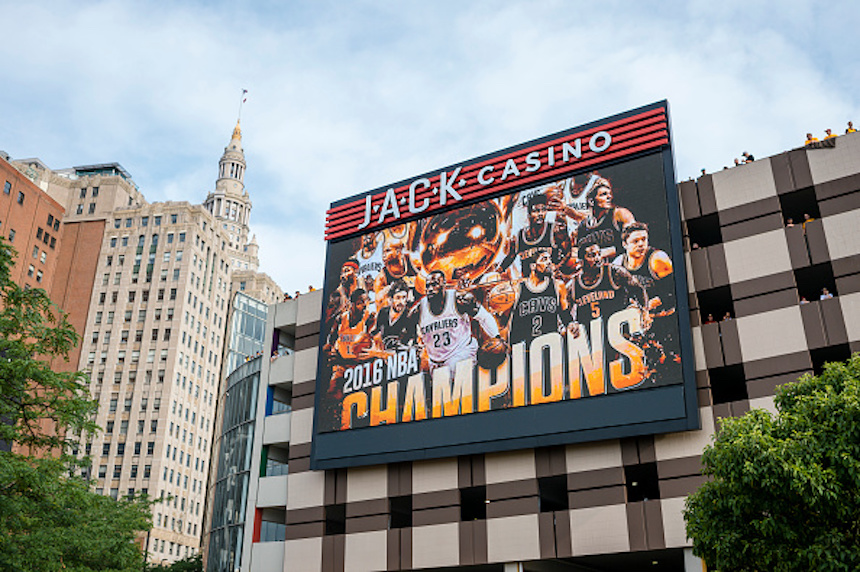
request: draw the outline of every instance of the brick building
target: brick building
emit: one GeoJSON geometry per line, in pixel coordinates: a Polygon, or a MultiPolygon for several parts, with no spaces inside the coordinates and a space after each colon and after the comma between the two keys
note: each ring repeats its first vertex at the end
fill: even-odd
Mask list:
{"type": "Polygon", "coordinates": [[[0,184],[4,185],[0,198],[0,232],[19,253],[13,269],[11,279],[22,286],[42,288],[51,293],[58,267],[62,245],[64,207],[12,165],[4,158],[0,158],[0,184]]]}

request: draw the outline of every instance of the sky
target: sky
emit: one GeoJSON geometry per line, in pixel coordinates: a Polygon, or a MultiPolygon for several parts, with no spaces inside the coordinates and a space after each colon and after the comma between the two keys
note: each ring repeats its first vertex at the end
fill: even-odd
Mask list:
{"type": "Polygon", "coordinates": [[[604,1],[325,1],[27,1],[1,0],[3,51],[0,66],[0,148],[15,158],[38,157],[52,169],[116,161],[129,171],[149,202],[178,199],[200,204],[214,187],[220,157],[236,123],[242,89],[249,90],[241,119],[247,167],[245,182],[253,203],[251,227],[260,244],[261,268],[289,292],[323,285],[325,212],[332,201],[656,101],[669,100],[677,179],[728,166],[746,150],[761,158],[802,145],[807,131],[822,137],[825,127],[843,133],[848,119],[860,123],[860,2],[604,1]]]}

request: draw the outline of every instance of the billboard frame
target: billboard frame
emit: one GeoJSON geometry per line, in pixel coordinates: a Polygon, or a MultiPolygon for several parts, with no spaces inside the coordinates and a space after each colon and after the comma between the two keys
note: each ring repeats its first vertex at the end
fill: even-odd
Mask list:
{"type": "MultiPolygon", "coordinates": [[[[515,192],[531,186],[631,161],[646,156],[657,155],[661,158],[675,286],[683,383],[623,393],[466,415],[331,432],[320,432],[321,379],[325,367],[321,358],[317,365],[313,437],[311,451],[311,468],[315,470],[407,461],[576,443],[698,429],[700,425],[689,311],[688,290],[679,198],[677,192],[669,126],[668,103],[664,100],[455,164],[332,203],[326,236],[330,242],[338,242],[374,230],[379,230],[515,192]],[[661,110],[665,118],[664,137],[653,141],[649,146],[585,165],[572,164],[568,169],[484,192],[428,212],[345,231],[333,224],[335,209],[357,211],[355,205],[366,202],[366,214],[371,213],[371,203],[395,189],[403,189],[418,180],[444,180],[445,174],[481,165],[578,134],[655,111],[661,110]],[[565,425],[565,431],[554,430],[565,425]]],[[[319,349],[325,344],[327,332],[321,323],[319,349]]],[[[320,315],[325,316],[326,299],[323,295],[320,315]]],[[[330,261],[331,249],[327,249],[326,268],[330,261]]],[[[360,217],[352,214],[353,225],[360,217]]]]}

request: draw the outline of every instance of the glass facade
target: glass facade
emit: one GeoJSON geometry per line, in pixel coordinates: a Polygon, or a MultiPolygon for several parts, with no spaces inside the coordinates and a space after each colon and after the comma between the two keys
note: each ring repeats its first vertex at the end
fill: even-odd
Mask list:
{"type": "Polygon", "coordinates": [[[240,566],[249,478],[251,470],[251,459],[262,357],[257,357],[241,364],[226,380],[226,391],[222,397],[223,408],[220,415],[222,422],[219,440],[215,444],[218,455],[210,497],[212,504],[208,557],[205,570],[214,572],[238,570],[240,566]]]}
{"type": "Polygon", "coordinates": [[[267,305],[252,298],[238,291],[234,296],[227,340],[227,348],[224,362],[225,366],[224,375],[229,375],[238,367],[250,359],[258,355],[262,355],[265,336],[265,328],[268,311],[267,305]]]}

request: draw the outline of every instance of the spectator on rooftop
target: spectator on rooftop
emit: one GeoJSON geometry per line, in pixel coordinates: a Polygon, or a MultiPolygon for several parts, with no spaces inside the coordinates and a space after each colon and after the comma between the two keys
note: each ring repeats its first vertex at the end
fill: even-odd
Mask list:
{"type": "Polygon", "coordinates": [[[853,125],[852,121],[848,121],[848,126],[845,132],[847,134],[851,133],[855,133],[856,131],[853,126],[853,125]]]}
{"type": "Polygon", "coordinates": [[[824,138],[825,140],[828,139],[837,137],[837,135],[832,133],[831,129],[825,129],[826,137],[824,138]]]}
{"type": "Polygon", "coordinates": [[[833,298],[833,294],[829,292],[827,288],[822,288],[822,292],[819,300],[823,300],[833,298]]]}
{"type": "Polygon", "coordinates": [[[793,219],[791,218],[787,218],[786,223],[786,227],[792,227],[794,226],[793,219]]]}
{"type": "Polygon", "coordinates": [[[805,145],[809,145],[813,143],[820,141],[810,133],[807,133],[806,138],[805,145]]]}
{"type": "Polygon", "coordinates": [[[737,158],[734,159],[735,166],[739,166],[741,163],[739,159],[737,158]]]}
{"type": "Polygon", "coordinates": [[[745,150],[742,154],[744,158],[744,163],[750,163],[754,161],[755,160],[753,155],[746,151],[745,150]]]}

